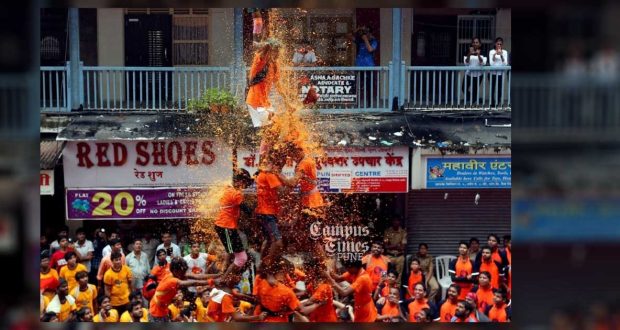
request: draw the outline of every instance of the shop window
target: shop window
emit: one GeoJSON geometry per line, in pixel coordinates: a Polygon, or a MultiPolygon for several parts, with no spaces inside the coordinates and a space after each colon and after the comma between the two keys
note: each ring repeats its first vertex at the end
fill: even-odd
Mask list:
{"type": "Polygon", "coordinates": [[[203,14],[193,15],[175,15],[173,17],[172,35],[173,49],[173,65],[181,66],[202,65],[208,65],[208,15],[203,14]]]}

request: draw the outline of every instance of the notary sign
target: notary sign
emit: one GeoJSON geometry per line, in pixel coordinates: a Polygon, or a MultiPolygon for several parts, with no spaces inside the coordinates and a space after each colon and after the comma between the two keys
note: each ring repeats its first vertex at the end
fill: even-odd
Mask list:
{"type": "Polygon", "coordinates": [[[443,158],[428,157],[426,164],[426,188],[511,188],[511,157],[478,157],[456,158],[447,157],[443,158]]]}
{"type": "MultiPolygon", "coordinates": [[[[325,148],[325,157],[315,159],[317,166],[317,176],[319,184],[319,191],[323,193],[394,193],[407,192],[409,164],[409,147],[402,147],[325,148]]],[[[240,149],[239,156],[239,166],[254,174],[258,168],[258,153],[240,149]]],[[[283,174],[288,177],[294,176],[295,164],[289,163],[283,169],[283,174]]]]}
{"type": "Polygon", "coordinates": [[[303,100],[306,96],[311,86],[314,87],[319,96],[318,104],[348,104],[355,103],[357,99],[356,74],[351,71],[336,72],[327,74],[319,73],[312,73],[312,71],[301,79],[300,99],[303,100]]]}

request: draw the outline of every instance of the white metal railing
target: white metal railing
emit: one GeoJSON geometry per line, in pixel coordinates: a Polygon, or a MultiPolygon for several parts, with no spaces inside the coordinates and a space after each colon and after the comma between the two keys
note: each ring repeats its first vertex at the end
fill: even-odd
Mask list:
{"type": "Polygon", "coordinates": [[[44,66],[40,68],[40,106],[42,111],[54,111],[58,112],[63,111],[69,111],[69,101],[71,98],[71,89],[69,85],[70,70],[69,63],[65,66],[44,66]]]}
{"type": "Polygon", "coordinates": [[[84,109],[91,110],[143,110],[147,111],[170,110],[184,110],[188,100],[199,98],[206,89],[211,88],[230,89],[232,82],[232,69],[228,67],[83,67],[84,109]]]}
{"type": "MultiPolygon", "coordinates": [[[[523,132],[538,133],[548,137],[557,134],[566,138],[583,138],[582,134],[601,136],[608,134],[617,137],[620,126],[620,78],[607,79],[598,75],[584,75],[574,76],[559,74],[519,74],[514,77],[513,86],[514,102],[518,110],[514,115],[515,128],[523,132]]],[[[519,134],[527,139],[529,134],[519,134]]]]}
{"type": "MultiPolygon", "coordinates": [[[[301,100],[305,96],[304,92],[310,82],[317,88],[320,97],[316,107],[323,112],[360,112],[391,111],[393,98],[397,96],[405,109],[434,110],[511,110],[511,67],[497,68],[484,67],[470,72],[479,73],[480,77],[466,74],[470,69],[463,67],[418,67],[401,65],[399,86],[392,86],[395,71],[391,64],[387,66],[367,67],[288,67],[283,69],[284,76],[291,72],[287,83],[297,89],[301,100]],[[340,96],[337,87],[348,88],[340,96]],[[335,75],[343,76],[343,80],[329,78],[335,75]]],[[[41,110],[46,111],[71,111],[71,93],[76,93],[84,110],[141,111],[184,111],[188,100],[199,98],[207,88],[218,88],[234,91],[239,81],[233,78],[236,70],[232,67],[129,67],[79,66],[79,83],[71,84],[71,70],[69,64],[59,67],[41,67],[41,110]]]]}
{"type": "Polygon", "coordinates": [[[403,66],[404,108],[410,110],[453,110],[457,109],[470,110],[484,109],[489,110],[511,110],[511,67],[482,67],[478,69],[472,69],[462,66],[451,67],[419,66],[403,66]]]}

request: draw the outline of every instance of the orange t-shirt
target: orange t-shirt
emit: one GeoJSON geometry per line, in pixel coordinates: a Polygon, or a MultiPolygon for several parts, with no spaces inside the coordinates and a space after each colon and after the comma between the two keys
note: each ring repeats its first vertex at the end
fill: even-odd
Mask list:
{"type": "Polygon", "coordinates": [[[489,319],[493,322],[507,322],[508,320],[508,314],[506,309],[506,305],[501,305],[503,306],[498,308],[498,307],[494,305],[490,308],[488,315],[489,319]]]}
{"type": "Polygon", "coordinates": [[[69,269],[69,268],[68,264],[66,267],[61,268],[60,272],[59,274],[60,278],[64,278],[67,281],[68,285],[69,292],[71,292],[78,284],[77,279],[76,281],[75,275],[80,271],[87,271],[86,267],[82,264],[81,263],[77,263],[74,269],[69,269]]]}
{"type": "Polygon", "coordinates": [[[383,307],[381,313],[382,316],[387,315],[391,316],[392,317],[399,317],[400,314],[399,311],[398,305],[387,301],[385,305],[383,307]]]}
{"type": "Polygon", "coordinates": [[[451,322],[452,317],[455,316],[455,312],[457,307],[457,303],[453,303],[448,299],[441,305],[440,310],[440,322],[451,322]]]}
{"type": "MultiPolygon", "coordinates": [[[[276,63],[271,63],[267,71],[267,74],[264,80],[259,83],[249,87],[248,93],[246,99],[246,104],[247,104],[255,108],[260,107],[270,107],[269,94],[274,82],[279,79],[279,74],[276,63]]],[[[262,55],[258,53],[254,55],[249,75],[249,80],[251,80],[263,69],[267,62],[266,58],[261,56],[262,55]]]]}
{"type": "MultiPolygon", "coordinates": [[[[466,277],[472,274],[473,270],[473,265],[470,258],[466,255],[465,259],[458,258],[455,265],[455,272],[457,277],[466,277]]],[[[461,289],[458,299],[460,300],[464,300],[466,296],[471,290],[474,284],[470,282],[469,283],[465,282],[455,282],[461,289]]]]}
{"type": "Polygon", "coordinates": [[[227,187],[223,195],[219,201],[220,206],[220,210],[218,215],[214,223],[215,225],[223,228],[234,229],[238,228],[238,221],[240,214],[240,206],[243,200],[243,195],[241,191],[232,187],[227,187]]]}
{"type": "Polygon", "coordinates": [[[40,289],[47,298],[52,299],[56,294],[56,290],[59,284],[59,277],[58,273],[55,269],[51,268],[46,274],[40,273],[40,289]]]}
{"type": "Polygon", "coordinates": [[[257,200],[258,204],[255,211],[257,214],[270,215],[277,215],[279,212],[279,204],[278,189],[282,184],[277,175],[267,172],[260,172],[256,178],[257,194],[257,200]]]}
{"type": "Polygon", "coordinates": [[[484,271],[488,271],[491,275],[491,286],[496,289],[499,288],[500,284],[500,276],[499,269],[496,263],[492,260],[488,261],[490,262],[486,262],[482,261],[480,265],[480,273],[484,271]]]}
{"type": "Polygon", "coordinates": [[[210,300],[207,307],[207,315],[212,318],[216,322],[226,322],[228,318],[231,314],[235,312],[235,308],[234,308],[232,296],[227,294],[222,299],[221,303],[218,303],[213,300],[210,300]]]}
{"type": "Polygon", "coordinates": [[[428,301],[425,297],[421,302],[417,300],[412,301],[408,306],[409,314],[409,321],[414,323],[418,321],[415,320],[415,315],[425,308],[430,308],[429,303],[428,305],[428,301]]]}
{"type": "Polygon", "coordinates": [[[494,298],[493,288],[491,287],[486,288],[478,287],[478,288],[476,292],[478,304],[478,310],[484,313],[487,307],[493,304],[493,296],[494,298]]]}
{"type": "Polygon", "coordinates": [[[173,275],[172,274],[169,269],[170,264],[166,262],[165,266],[155,265],[151,271],[151,274],[157,277],[157,281],[160,282],[165,278],[171,275],[173,275]]]}
{"type": "Polygon", "coordinates": [[[412,272],[410,272],[407,284],[409,289],[409,290],[408,289],[405,296],[407,300],[408,299],[412,296],[409,294],[409,291],[414,292],[413,291],[415,284],[420,283],[424,283],[424,279],[422,271],[418,271],[418,273],[417,274],[412,272]]]}
{"type": "Polygon", "coordinates": [[[372,298],[373,284],[369,275],[365,271],[359,274],[359,275],[351,285],[351,287],[354,291],[354,322],[375,322],[377,315],[377,310],[372,298]]]}
{"type": "Polygon", "coordinates": [[[321,283],[314,292],[311,297],[315,301],[323,304],[314,311],[310,313],[309,318],[311,322],[336,322],[338,321],[337,317],[333,303],[333,293],[331,285],[325,283],[321,283]]]}
{"type": "Polygon", "coordinates": [[[366,269],[372,281],[373,287],[373,291],[375,290],[379,283],[383,273],[387,272],[388,268],[389,258],[383,255],[378,256],[380,257],[375,257],[371,254],[362,257],[362,263],[366,265],[366,269]]]}
{"type": "Polygon", "coordinates": [[[281,315],[268,316],[263,322],[288,322],[288,316],[296,309],[297,309],[300,303],[293,290],[283,284],[279,283],[272,287],[266,280],[261,280],[257,282],[260,287],[257,290],[260,301],[263,308],[275,313],[281,313],[281,315]]]}
{"type": "Polygon", "coordinates": [[[179,279],[173,276],[168,276],[159,283],[157,287],[154,295],[150,303],[149,313],[153,316],[159,318],[166,317],[168,314],[168,307],[171,303],[175,296],[178,290],[179,283],[179,279]]]}
{"type": "Polygon", "coordinates": [[[315,161],[309,157],[305,157],[297,165],[295,169],[296,174],[302,174],[300,182],[300,186],[301,202],[303,206],[310,208],[317,208],[324,205],[323,199],[317,187],[318,182],[317,179],[317,173],[315,161]]]}

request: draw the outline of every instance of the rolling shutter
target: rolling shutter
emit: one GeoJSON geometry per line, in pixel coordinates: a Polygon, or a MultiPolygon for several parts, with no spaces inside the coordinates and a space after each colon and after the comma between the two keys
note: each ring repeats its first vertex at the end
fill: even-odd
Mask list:
{"type": "Polygon", "coordinates": [[[501,237],[511,232],[511,189],[451,189],[442,190],[414,190],[409,193],[407,204],[407,227],[408,235],[407,254],[417,253],[418,244],[425,241],[429,246],[429,253],[434,256],[457,254],[457,243],[462,240],[468,240],[472,237],[477,237],[483,246],[489,233],[495,233],[501,237]],[[474,202],[476,193],[481,195],[477,206],[474,202]],[[443,199],[447,193],[447,199],[443,199]]]}

